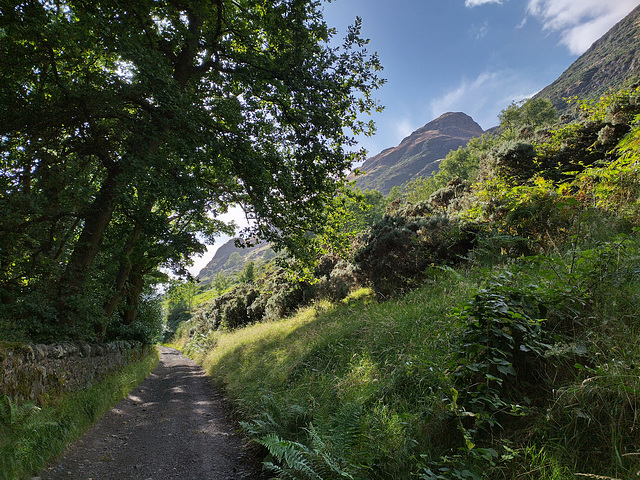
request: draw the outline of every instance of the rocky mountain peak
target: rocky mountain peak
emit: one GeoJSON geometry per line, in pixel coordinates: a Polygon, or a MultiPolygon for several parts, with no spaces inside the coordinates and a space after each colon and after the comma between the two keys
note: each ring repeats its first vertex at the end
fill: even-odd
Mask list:
{"type": "Polygon", "coordinates": [[[482,135],[483,129],[467,114],[460,112],[449,112],[444,114],[415,131],[403,140],[397,147],[389,148],[366,160],[360,168],[365,174],[357,178],[357,185],[363,189],[376,189],[387,195],[393,186],[400,186],[418,176],[426,176],[437,170],[440,161],[452,150],[465,145],[471,138],[482,135]]]}

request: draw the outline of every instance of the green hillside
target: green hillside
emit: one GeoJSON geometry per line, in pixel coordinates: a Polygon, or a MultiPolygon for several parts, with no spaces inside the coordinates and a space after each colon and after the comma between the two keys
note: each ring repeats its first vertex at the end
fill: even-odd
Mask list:
{"type": "Polygon", "coordinates": [[[582,117],[572,123],[538,128],[502,128],[503,136],[483,137],[455,155],[466,159],[472,178],[453,178],[441,189],[420,199],[420,188],[410,189],[386,208],[388,213],[355,236],[341,260],[319,260],[312,282],[274,283],[273,275],[227,293],[225,299],[205,304],[180,330],[177,345],[200,361],[225,389],[246,432],[263,448],[266,468],[279,479],[574,479],[579,478],[632,479],[640,468],[638,417],[640,413],[640,338],[640,222],[640,90],[613,94],[582,108],[582,117]]]}
{"type": "Polygon", "coordinates": [[[640,81],[640,75],[638,71],[638,62],[640,62],[640,37],[638,33],[638,27],[640,20],[640,6],[628,15],[591,46],[589,50],[582,55],[554,82],[538,93],[534,98],[543,98],[550,99],[555,106],[562,112],[569,111],[569,106],[565,100],[577,97],[583,100],[597,100],[600,96],[619,89],[637,86],[640,81]]]}

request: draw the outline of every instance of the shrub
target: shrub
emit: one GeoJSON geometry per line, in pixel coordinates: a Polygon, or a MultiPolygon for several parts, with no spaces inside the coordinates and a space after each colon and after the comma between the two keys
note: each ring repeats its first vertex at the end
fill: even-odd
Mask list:
{"type": "Polygon", "coordinates": [[[458,204],[463,197],[471,192],[470,183],[459,178],[455,178],[448,182],[446,186],[435,191],[429,198],[429,202],[433,207],[438,207],[446,211],[451,206],[455,208],[459,206],[458,204]]]}
{"type": "Polygon", "coordinates": [[[474,246],[478,229],[475,225],[465,224],[460,220],[455,220],[443,215],[433,215],[426,217],[404,217],[401,209],[397,215],[387,215],[359,239],[354,257],[354,261],[367,281],[371,283],[377,296],[383,298],[395,296],[416,286],[425,278],[426,270],[429,265],[449,265],[459,263],[474,246]]]}
{"type": "Polygon", "coordinates": [[[537,169],[535,160],[536,154],[534,146],[530,144],[516,141],[508,141],[498,145],[490,154],[489,161],[497,175],[502,178],[509,179],[517,183],[521,183],[532,177],[536,173],[537,169]]]}
{"type": "Polygon", "coordinates": [[[343,299],[354,290],[360,286],[359,277],[359,271],[355,265],[335,255],[327,254],[321,258],[315,272],[316,283],[313,286],[313,296],[317,298],[324,298],[333,301],[339,301],[343,299]]]}
{"type": "Polygon", "coordinates": [[[235,329],[251,323],[259,322],[266,319],[274,319],[284,317],[312,299],[312,294],[308,283],[296,281],[288,277],[282,268],[266,277],[259,282],[239,284],[226,293],[204,303],[197,308],[192,317],[194,326],[190,334],[205,334],[220,329],[235,329]]]}

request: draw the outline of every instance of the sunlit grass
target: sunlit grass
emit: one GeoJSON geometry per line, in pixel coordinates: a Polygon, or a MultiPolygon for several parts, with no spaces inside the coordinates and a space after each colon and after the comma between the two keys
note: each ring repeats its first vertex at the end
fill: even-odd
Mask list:
{"type": "Polygon", "coordinates": [[[399,299],[381,303],[375,302],[369,291],[359,290],[338,305],[323,303],[300,310],[296,315],[283,320],[257,324],[232,332],[218,334],[215,347],[202,358],[203,367],[219,382],[224,384],[240,418],[247,420],[269,417],[288,438],[302,440],[306,434],[302,426],[311,424],[325,434],[340,428],[338,419],[352,411],[359,411],[362,434],[357,445],[351,445],[351,455],[361,456],[360,462],[385,462],[387,470],[399,475],[409,475],[407,458],[414,454],[417,446],[432,440],[430,432],[425,432],[425,421],[440,400],[432,395],[442,382],[449,359],[449,346],[456,328],[449,314],[452,307],[464,299],[476,285],[473,276],[464,277],[451,273],[440,272],[438,279],[399,299]]]}
{"type": "MultiPolygon", "coordinates": [[[[434,272],[424,286],[400,298],[378,303],[368,290],[359,290],[337,305],[324,301],[303,309],[289,318],[252,325],[232,332],[214,331],[207,340],[209,347],[197,354],[208,372],[224,386],[238,416],[258,438],[282,439],[306,445],[308,460],[319,471],[326,467],[321,460],[329,458],[365,479],[411,478],[430,479],[426,465],[449,465],[465,471],[458,452],[463,439],[451,411],[452,371],[460,366],[456,361],[463,348],[459,338],[463,327],[454,309],[466,303],[491,278],[510,278],[510,288],[548,298],[557,299],[555,289],[585,281],[582,274],[562,280],[544,263],[526,263],[434,272]]],[[[569,311],[550,303],[560,311],[574,315],[578,306],[583,310],[575,320],[573,338],[559,341],[560,349],[569,342],[569,350],[549,359],[550,375],[556,375],[552,403],[540,411],[530,410],[525,428],[500,431],[495,446],[503,456],[499,464],[493,464],[490,478],[570,479],[575,472],[609,475],[632,471],[640,459],[638,452],[629,450],[630,434],[636,436],[640,394],[633,365],[640,364],[638,309],[640,286],[631,264],[625,261],[622,269],[607,273],[607,281],[595,284],[586,303],[567,297],[569,311]],[[571,345],[590,350],[593,361],[581,371],[574,366],[581,360],[572,353],[571,345]]],[[[468,459],[480,472],[487,467],[477,455],[468,459]]],[[[602,254],[593,250],[586,259],[602,254]]]]}

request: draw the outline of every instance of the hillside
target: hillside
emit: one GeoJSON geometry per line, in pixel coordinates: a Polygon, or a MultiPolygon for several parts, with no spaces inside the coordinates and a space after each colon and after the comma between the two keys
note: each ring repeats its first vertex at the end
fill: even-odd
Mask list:
{"type": "Polygon", "coordinates": [[[246,432],[270,454],[264,464],[277,478],[467,480],[495,479],[572,480],[579,478],[632,479],[640,469],[638,418],[640,414],[640,351],[638,347],[640,282],[640,126],[636,125],[638,91],[616,94],[616,104],[602,99],[587,116],[553,130],[523,131],[514,140],[500,136],[482,163],[486,173],[473,187],[452,182],[442,193],[392,209],[353,244],[348,260],[324,258],[311,282],[294,282],[271,275],[243,284],[200,306],[178,332],[177,345],[198,360],[225,389],[246,432]]]}
{"type": "Polygon", "coordinates": [[[472,138],[484,134],[483,129],[469,116],[460,112],[453,113],[449,112],[430,122],[407,137],[396,147],[390,148],[366,160],[360,168],[365,174],[357,178],[357,185],[362,189],[377,189],[386,196],[393,186],[400,186],[418,176],[426,176],[437,170],[439,162],[452,150],[465,145],[472,138]]]}
{"type": "Polygon", "coordinates": [[[538,93],[534,98],[547,98],[551,100],[561,113],[567,111],[569,107],[564,99],[576,96],[582,100],[596,99],[609,91],[634,86],[640,79],[640,5],[598,40],[565,71],[558,79],[538,93]]]}
{"type": "Polygon", "coordinates": [[[217,250],[214,256],[211,260],[199,273],[197,277],[202,283],[207,283],[211,282],[215,275],[220,272],[227,275],[239,272],[248,262],[268,259],[276,256],[268,243],[263,242],[251,247],[242,247],[236,246],[236,239],[231,239],[217,250]]]}

